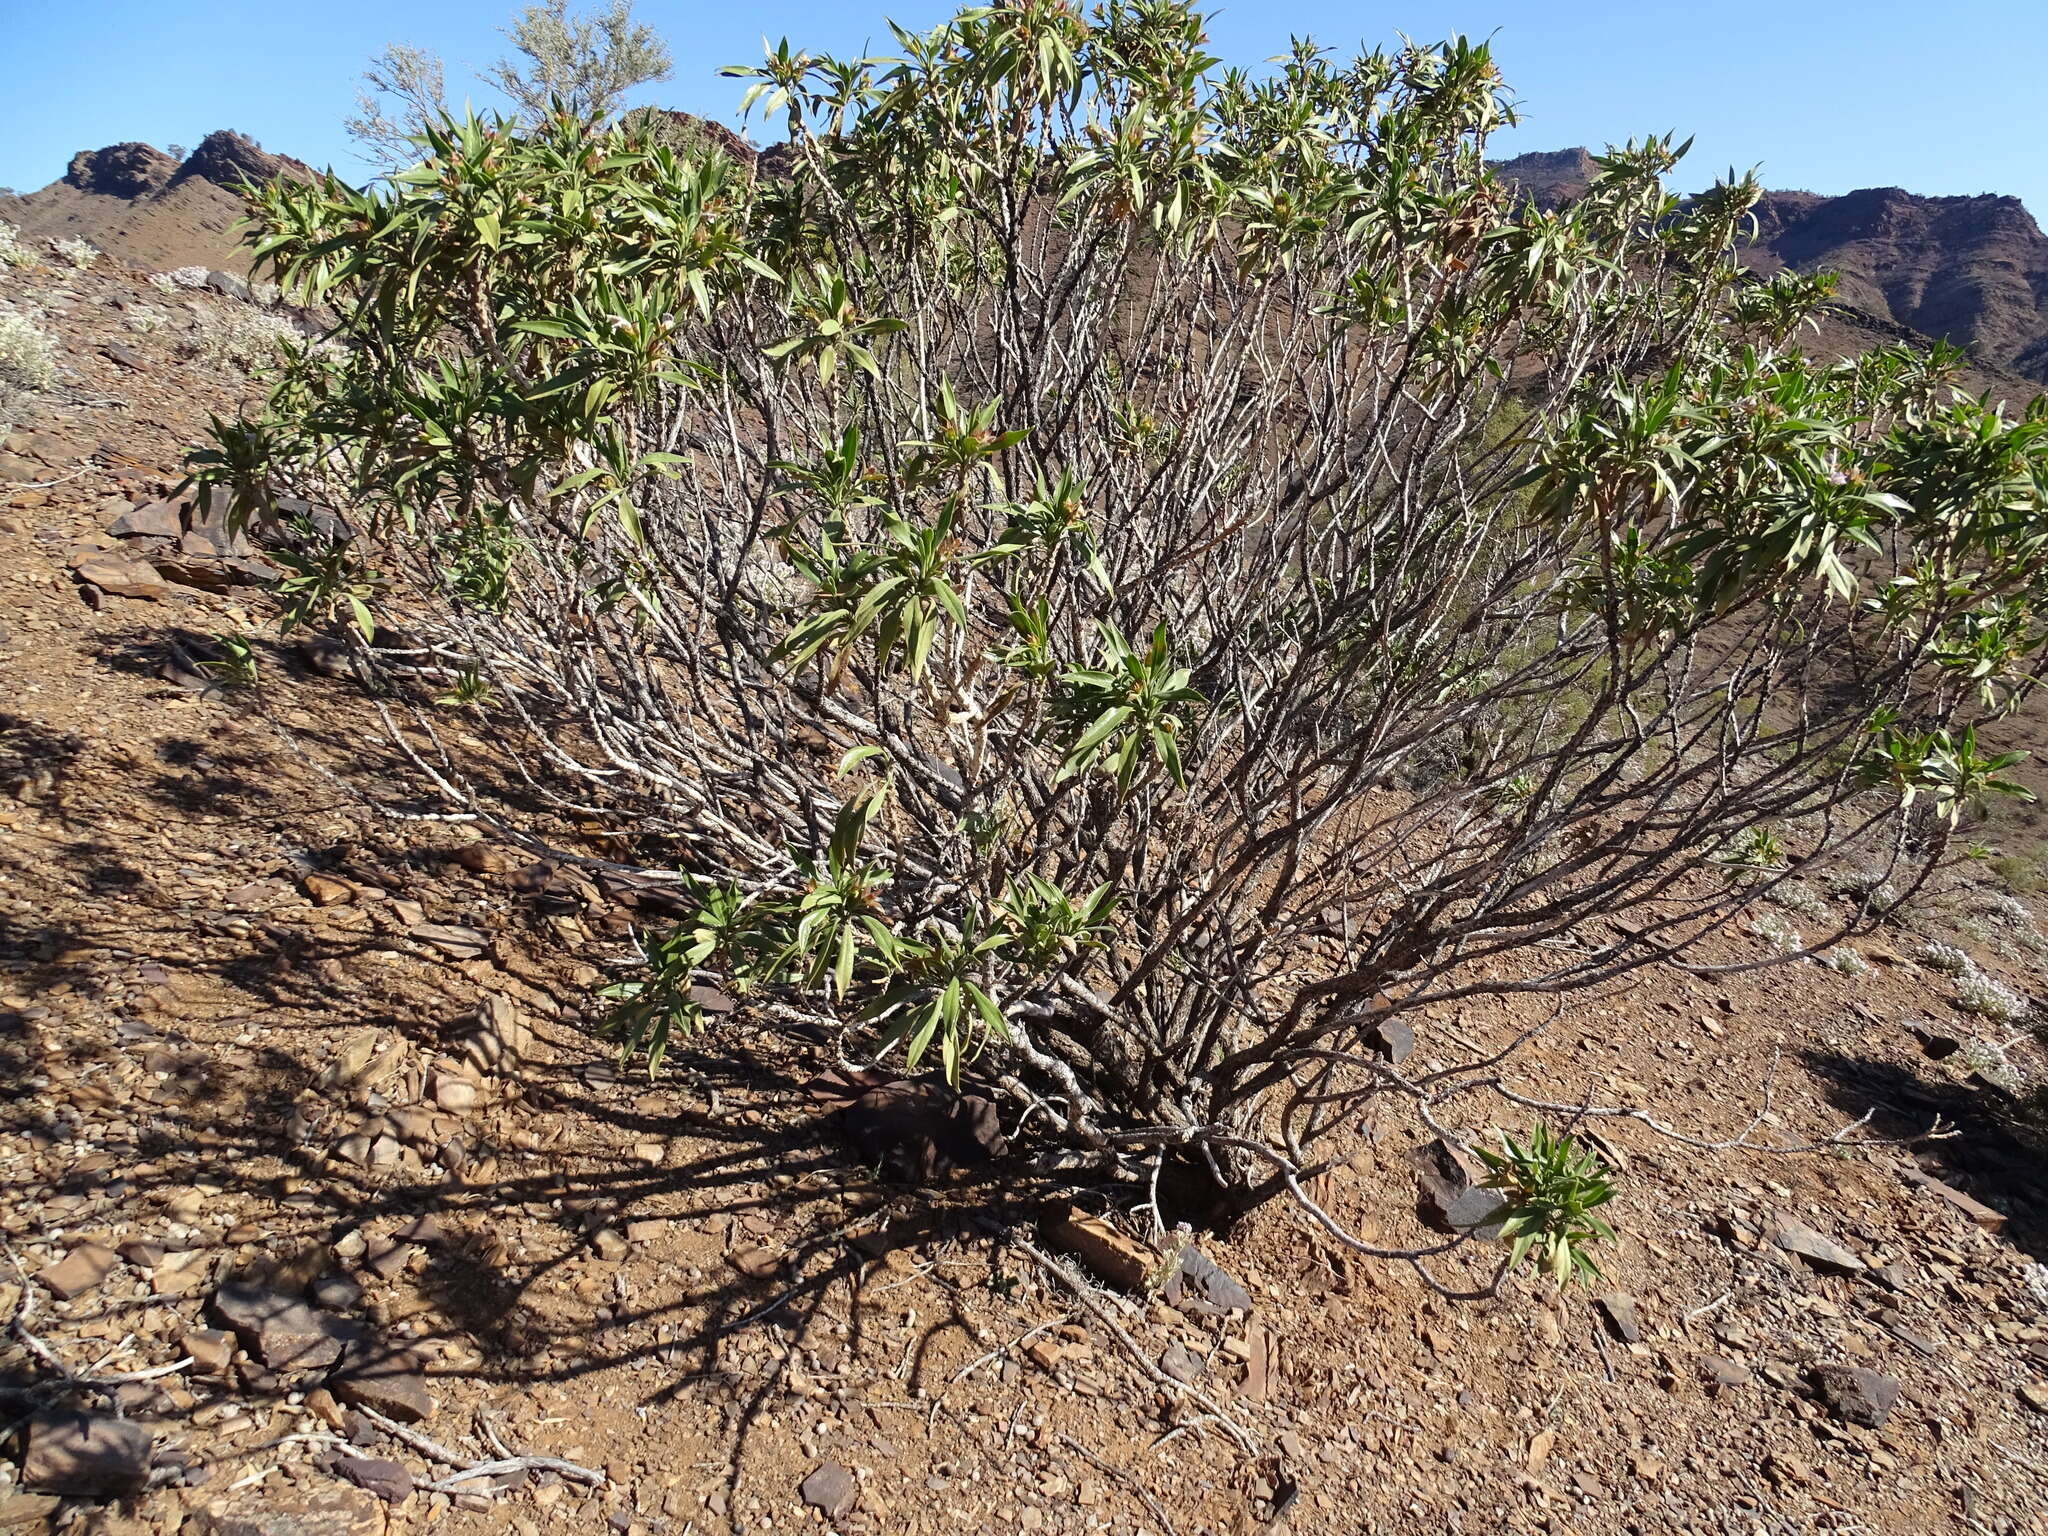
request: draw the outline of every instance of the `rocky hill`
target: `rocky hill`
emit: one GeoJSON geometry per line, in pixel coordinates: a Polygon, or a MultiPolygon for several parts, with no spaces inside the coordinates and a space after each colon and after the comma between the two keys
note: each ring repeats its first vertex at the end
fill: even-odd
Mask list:
{"type": "MultiPolygon", "coordinates": [[[[1874,320],[1967,347],[1985,367],[2036,382],[2048,382],[2048,236],[2017,198],[1996,195],[1925,197],[1896,188],[1868,188],[1833,197],[1801,191],[1768,191],[1757,211],[1759,230],[1749,258],[1758,271],[1832,269],[1842,274],[1838,295],[1846,307],[1874,320]]],[[[1495,167],[1548,208],[1583,194],[1597,168],[1586,149],[1526,153],[1495,167]]]]}
{"type": "Polygon", "coordinates": [[[223,129],[208,135],[182,162],[147,144],[131,142],[76,154],[62,179],[24,196],[0,196],[0,218],[37,240],[81,238],[127,265],[161,270],[194,265],[240,271],[247,263],[237,232],[243,204],[233,189],[246,180],[260,182],[282,175],[310,175],[310,168],[295,159],[265,151],[249,137],[223,129]]]}

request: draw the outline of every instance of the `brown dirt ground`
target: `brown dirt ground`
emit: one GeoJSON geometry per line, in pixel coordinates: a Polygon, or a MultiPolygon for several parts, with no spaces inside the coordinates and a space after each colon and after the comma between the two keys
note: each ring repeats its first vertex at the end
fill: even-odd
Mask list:
{"type": "MultiPolygon", "coordinates": [[[[802,1085],[836,1058],[825,1041],[743,1013],[645,1080],[590,1032],[597,967],[623,956],[629,915],[599,899],[526,896],[452,824],[387,817],[361,797],[402,792],[363,697],[265,642],[261,691],[196,694],[160,674],[175,637],[258,627],[264,600],[254,588],[89,606],[66,561],[117,513],[174,482],[180,447],[249,386],[180,361],[181,332],[126,333],[117,304],[164,302],[132,272],[0,275],[0,296],[39,304],[64,343],[65,375],[0,457],[0,1242],[31,1276],[83,1239],[153,1245],[68,1302],[0,1267],[0,1306],[75,1370],[128,1371],[173,1362],[222,1278],[344,1273],[363,1289],[354,1312],[423,1359],[438,1406],[421,1428],[473,1456],[483,1412],[517,1448],[603,1467],[600,1492],[545,1478],[494,1497],[423,1494],[369,1513],[361,1530],[701,1532],[825,1529],[797,1488],[823,1462],[851,1469],[860,1494],[842,1532],[1576,1532],[2043,1532],[2048,1420],[2023,1395],[2048,1377],[2048,1222],[2038,1142],[1997,1090],[1922,1057],[1901,1021],[1927,1017],[1961,1037],[2005,1032],[1962,1016],[1905,927],[1861,943],[1867,975],[1807,963],[1715,979],[1660,972],[1573,1007],[1516,1070],[1523,1085],[1639,1103],[1705,1136],[1729,1136],[1754,1116],[1777,1063],[1764,1135],[1818,1137],[1869,1111],[1875,1133],[1906,1134],[1945,1114],[1954,1139],[1798,1156],[1688,1150],[1630,1123],[1607,1127],[1622,1172],[1605,1283],[1640,1303],[1642,1339],[1624,1343],[1589,1298],[1515,1282],[1496,1301],[1446,1302],[1401,1269],[1350,1261],[1279,1204],[1201,1246],[1254,1295],[1252,1315],[1210,1321],[1140,1300],[1100,1302],[1149,1361],[1177,1343],[1202,1366],[1195,1383],[1246,1430],[1256,1456],[1136,1368],[1116,1336],[1004,1236],[1069,1185],[1009,1167],[919,1190],[879,1183],[856,1165],[802,1085]],[[420,1102],[429,1064],[454,1054],[487,997],[506,998],[532,1032],[516,1067],[483,1075],[477,1104],[457,1113],[420,1102]],[[1869,1367],[1901,1383],[1899,1406],[1877,1431],[1840,1422],[1812,1397],[1808,1372],[1823,1360],[1869,1367]],[[1762,1237],[1778,1212],[1795,1216],[1871,1266],[1824,1275],[1762,1237]],[[1995,1233],[1907,1176],[1925,1168],[2003,1212],[1995,1233]],[[484,953],[459,960],[410,934],[423,921],[482,929],[484,953]],[[304,894],[311,872],[351,883],[350,900],[319,907],[304,894]],[[334,1068],[379,1050],[352,1088],[334,1068]]],[[[332,1481],[316,1464],[328,1403],[243,1361],[222,1378],[184,1370],[118,1392],[188,1471],[126,1503],[37,1502],[0,1459],[0,1516],[86,1532],[214,1530],[217,1499],[285,1514],[332,1481]]],[[[1324,1190],[1334,1208],[1380,1242],[1424,1239],[1407,1155],[1423,1138],[1408,1123],[1382,1125],[1324,1190]]],[[[2039,934],[1987,892],[1962,886],[1922,911],[2019,991],[2046,991],[2039,934]]],[[[1522,1015],[1480,1006],[1431,1020],[1418,1051],[1426,1059],[1503,1041],[1522,1015]]],[[[1139,1188],[1083,1178],[1078,1197],[1135,1229],[1139,1188]]],[[[0,1343],[0,1385],[49,1380],[18,1336],[0,1343]]],[[[1758,958],[1766,941],[1743,934],[1719,958],[1758,958]]],[[[366,1451],[428,1470],[408,1446],[366,1451]]]]}

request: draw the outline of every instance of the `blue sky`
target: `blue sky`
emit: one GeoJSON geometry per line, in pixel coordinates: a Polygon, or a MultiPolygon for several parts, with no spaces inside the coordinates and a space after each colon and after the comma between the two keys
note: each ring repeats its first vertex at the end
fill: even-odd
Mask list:
{"type": "MultiPolygon", "coordinates": [[[[1694,186],[1728,167],[1761,163],[1767,185],[1835,193],[1877,184],[1931,194],[2011,192],[2048,217],[2047,0],[1985,0],[1955,8],[1927,0],[1866,0],[1850,7],[1752,0],[1402,0],[1366,8],[1324,0],[1226,7],[1212,24],[1214,48],[1232,62],[1253,63],[1284,50],[1290,31],[1342,45],[1451,33],[1492,34],[1503,70],[1525,105],[1525,125],[1498,142],[1500,152],[1600,143],[1667,129],[1698,137],[1683,180],[1694,186]]],[[[79,0],[0,0],[10,88],[0,95],[0,185],[27,191],[58,177],[73,152],[127,139],[189,146],[215,127],[237,127],[273,149],[360,175],[341,127],[364,60],[389,40],[409,41],[444,54],[452,86],[500,53],[509,0],[356,0],[317,6],[247,0],[79,0]]],[[[852,52],[887,42],[883,16],[926,26],[954,7],[929,0],[760,0],[749,6],[706,6],[694,0],[639,0],[639,14],[668,37],[678,64],[672,81],[640,93],[645,99],[730,120],[738,90],[714,73],[719,65],[755,59],[764,32],[819,51],[852,52]]]]}

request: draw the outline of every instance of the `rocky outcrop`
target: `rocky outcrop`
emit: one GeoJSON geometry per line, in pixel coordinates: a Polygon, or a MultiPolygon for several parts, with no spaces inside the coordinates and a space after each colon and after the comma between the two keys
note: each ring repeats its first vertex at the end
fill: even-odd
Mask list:
{"type": "MultiPolygon", "coordinates": [[[[1899,328],[1964,347],[1987,369],[2048,383],[2048,236],[2017,198],[1994,195],[1931,197],[1883,186],[1830,197],[1803,191],[1767,191],[1756,211],[1758,231],[1744,258],[1757,271],[1832,269],[1840,274],[1839,306],[1852,320],[1851,329],[1883,331],[1899,328]]],[[[1554,210],[1586,192],[1597,169],[1586,149],[1534,152],[1496,163],[1494,169],[1540,206],[1554,210]]]]}
{"type": "Polygon", "coordinates": [[[1547,211],[1552,211],[1584,194],[1597,171],[1592,155],[1585,148],[1571,148],[1555,151],[1534,151],[1493,165],[1494,171],[1547,211]]]}
{"type": "Polygon", "coordinates": [[[64,184],[86,193],[125,198],[143,197],[162,191],[180,170],[178,161],[147,143],[127,142],[92,151],[83,151],[74,156],[63,179],[64,184]]]}
{"type": "Polygon", "coordinates": [[[1759,231],[1752,260],[1760,270],[1830,268],[1840,273],[1839,298],[1859,308],[1969,349],[1984,361],[2038,380],[2048,380],[2048,237],[2017,198],[1992,195],[1925,198],[1896,188],[1870,188],[1831,198],[1803,192],[1770,192],[1757,209],[1759,231]]]}
{"type": "Polygon", "coordinates": [[[311,168],[296,159],[267,152],[254,140],[227,129],[208,134],[175,171],[174,182],[199,177],[230,191],[245,183],[262,184],[281,176],[311,176],[311,168]]]}
{"type": "Polygon", "coordinates": [[[147,143],[128,142],[76,154],[62,179],[25,196],[0,196],[0,219],[18,227],[34,242],[79,238],[127,265],[157,270],[189,266],[244,272],[248,260],[238,230],[243,211],[239,189],[246,183],[313,174],[301,161],[268,152],[247,136],[223,129],[208,135],[182,163],[147,143]]]}

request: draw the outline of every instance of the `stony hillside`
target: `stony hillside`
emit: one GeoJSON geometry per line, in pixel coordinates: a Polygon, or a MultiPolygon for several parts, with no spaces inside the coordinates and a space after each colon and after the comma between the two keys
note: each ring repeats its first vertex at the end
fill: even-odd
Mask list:
{"type": "MultiPolygon", "coordinates": [[[[1769,191],[1757,211],[1759,230],[1749,258],[1758,271],[1833,269],[1841,274],[1841,306],[1883,326],[1895,326],[1964,346],[1988,369],[2036,382],[2048,382],[2048,237],[2017,198],[2001,196],[1924,197],[1895,188],[1871,188],[1831,197],[1800,191],[1769,191]]],[[[1576,148],[1528,153],[1496,166],[1547,207],[1582,194],[1596,170],[1588,151],[1576,148]]]]}
{"type": "MultiPolygon", "coordinates": [[[[275,568],[178,491],[182,448],[255,386],[227,338],[270,313],[211,289],[175,293],[105,261],[0,273],[0,296],[55,339],[57,375],[0,443],[0,1254],[0,1529],[144,1536],[788,1532],[1218,1536],[1474,1532],[2040,1532],[2048,1484],[2048,1229],[2037,1124],[2017,1109],[2043,1058],[1985,999],[2048,995],[2048,946],[2026,906],[1961,872],[1836,963],[1693,977],[1671,967],[1572,1006],[1532,1050],[1560,1097],[1640,1102],[1714,1151],[1611,1120],[1600,1143],[1621,1175],[1596,1296],[1514,1282],[1497,1299],[1455,1300],[1339,1249],[1289,1206],[1197,1240],[1161,1287],[1143,1169],[1063,1167],[1006,1114],[1001,1158],[910,1182],[821,1030],[744,1003],[650,1078],[621,1071],[594,988],[629,956],[640,896],[378,799],[398,777],[376,708],[318,635],[282,644],[268,623],[275,568]],[[252,646],[257,685],[224,687],[222,635],[252,646]],[[1768,1150],[1852,1127],[1834,1155],[1768,1150]]],[[[1471,1194],[1469,1152],[1370,1128],[1317,1194],[1350,1225],[1388,1243],[1459,1242],[1453,1214],[1471,1194]]],[[[1840,916],[1857,871],[1819,868],[1703,958],[1739,967],[1840,916]]],[[[1416,1032],[1411,1072],[1540,1025],[1547,1003],[1448,1006],[1416,1032]]],[[[1499,1250],[1468,1230],[1469,1269],[1483,1278],[1499,1250]]],[[[1492,1135],[1479,1120],[1444,1127],[1456,1143],[1492,1135]]],[[[484,751],[452,708],[449,741],[484,751]]],[[[550,838],[601,852],[566,822],[550,838]]]]}
{"type": "Polygon", "coordinates": [[[245,180],[261,182],[282,174],[310,174],[303,162],[268,152],[243,135],[225,130],[212,133],[182,162],[145,143],[125,143],[76,154],[62,179],[27,195],[0,197],[0,220],[15,226],[38,244],[54,239],[82,239],[127,265],[155,270],[195,266],[242,272],[248,264],[237,233],[243,205],[233,189],[245,180]]]}

